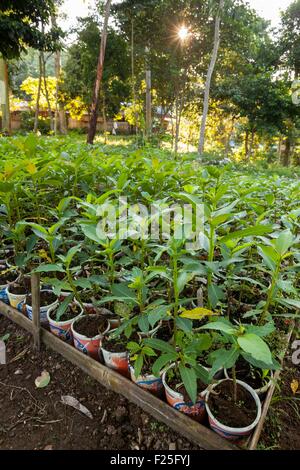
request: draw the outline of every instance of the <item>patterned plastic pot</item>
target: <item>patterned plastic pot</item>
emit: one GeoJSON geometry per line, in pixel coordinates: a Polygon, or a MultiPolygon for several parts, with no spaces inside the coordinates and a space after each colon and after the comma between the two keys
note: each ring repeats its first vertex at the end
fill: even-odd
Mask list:
{"type": "Polygon", "coordinates": [[[207,391],[207,389],[200,393],[198,399],[196,403],[188,402],[184,401],[184,396],[170,388],[166,382],[166,374],[170,368],[175,367],[173,365],[163,373],[162,377],[163,385],[165,389],[166,398],[168,403],[174,408],[179,411],[189,416],[195,420],[201,423],[204,421],[207,415],[205,405],[205,398],[207,391]]]}
{"type": "Polygon", "coordinates": [[[9,292],[9,287],[11,286],[7,286],[6,289],[6,294],[9,300],[9,303],[12,307],[17,309],[19,305],[19,304],[24,303],[25,299],[27,294],[17,295],[9,292]]]}
{"type": "MultiPolygon", "coordinates": [[[[261,404],[260,399],[254,389],[247,384],[241,381],[237,380],[238,384],[246,389],[252,396],[256,404],[257,412],[256,418],[251,425],[243,428],[234,428],[226,426],[216,419],[211,410],[208,404],[209,398],[211,392],[209,390],[206,395],[205,404],[207,412],[209,418],[209,422],[211,429],[221,436],[227,440],[232,441],[236,443],[242,443],[244,439],[248,437],[252,432],[258,424],[261,417],[261,404]]],[[[229,379],[225,379],[212,386],[212,390],[216,388],[221,383],[229,379]]]]}
{"type": "Polygon", "coordinates": [[[108,351],[101,347],[101,349],[105,365],[109,368],[118,372],[124,376],[129,377],[129,356],[127,351],[125,352],[114,352],[108,351]]]}
{"type": "MultiPolygon", "coordinates": [[[[75,348],[79,350],[90,357],[96,360],[99,360],[99,350],[101,346],[101,341],[105,335],[110,331],[110,325],[107,320],[107,326],[103,332],[103,333],[92,338],[89,338],[83,335],[79,334],[76,330],[76,326],[82,317],[78,317],[72,324],[71,327],[71,331],[73,336],[74,344],[75,348]]],[[[100,315],[90,315],[93,317],[100,315]]]]}
{"type": "Polygon", "coordinates": [[[7,293],[7,285],[3,285],[1,286],[0,287],[0,301],[4,302],[5,304],[9,305],[9,299],[7,293]]]}
{"type": "Polygon", "coordinates": [[[157,396],[161,396],[163,392],[164,388],[162,378],[158,378],[153,375],[143,375],[136,378],[134,371],[134,367],[130,366],[130,371],[131,379],[135,384],[144,389],[157,396]]]}
{"type": "MultiPolygon", "coordinates": [[[[272,383],[274,375],[272,371],[270,372],[271,376],[270,380],[265,386],[258,389],[255,389],[255,391],[260,397],[266,394],[271,386],[273,382],[272,383]]],[[[231,379],[228,373],[227,369],[224,369],[224,374],[226,379],[231,379]]]]}
{"type": "MultiPolygon", "coordinates": [[[[58,298],[57,300],[48,306],[44,306],[40,307],[40,323],[43,325],[48,325],[48,315],[47,317],[48,310],[52,308],[52,309],[56,307],[58,303],[58,298]]],[[[32,306],[25,304],[26,299],[25,300],[25,301],[20,303],[17,308],[21,311],[24,304],[28,318],[32,321],[32,306]]],[[[52,293],[52,291],[50,290],[42,290],[41,293],[44,292],[48,292],[52,293]]]]}
{"type": "Polygon", "coordinates": [[[81,311],[79,315],[78,314],[75,318],[62,322],[58,322],[51,318],[51,313],[55,310],[57,306],[55,305],[48,309],[47,315],[47,319],[49,324],[51,333],[63,340],[65,342],[70,343],[68,344],[73,344],[73,337],[71,327],[73,322],[79,318],[83,315],[83,311],[81,308],[81,311]]]}

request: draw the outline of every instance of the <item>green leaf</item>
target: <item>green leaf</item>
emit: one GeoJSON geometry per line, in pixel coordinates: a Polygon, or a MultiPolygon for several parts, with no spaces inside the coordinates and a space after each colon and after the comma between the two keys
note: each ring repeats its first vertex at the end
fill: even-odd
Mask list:
{"type": "Polygon", "coordinates": [[[246,332],[249,333],[254,334],[262,338],[267,336],[274,332],[275,330],[275,326],[273,321],[272,321],[270,322],[269,322],[263,326],[258,326],[252,325],[246,326],[246,332]]]}
{"type": "Polygon", "coordinates": [[[177,327],[186,333],[190,333],[192,330],[193,324],[191,320],[183,318],[177,317],[176,319],[176,323],[177,327]]]}
{"type": "Polygon", "coordinates": [[[144,358],[142,354],[139,354],[135,362],[134,371],[136,379],[138,379],[140,377],[144,362],[144,358]]]}
{"type": "Polygon", "coordinates": [[[214,284],[213,284],[208,287],[208,294],[209,298],[212,308],[215,308],[220,300],[223,300],[225,296],[224,293],[223,289],[221,287],[214,284]]]}
{"type": "Polygon", "coordinates": [[[282,256],[287,253],[287,252],[294,242],[294,237],[290,230],[286,230],[288,231],[285,231],[276,239],[275,244],[275,248],[278,253],[282,256]]]}
{"type": "Polygon", "coordinates": [[[245,229],[233,232],[221,238],[220,243],[224,243],[227,241],[235,239],[244,238],[252,236],[261,236],[272,232],[274,228],[270,225],[259,225],[245,229]]]}
{"type": "Polygon", "coordinates": [[[143,333],[148,333],[149,331],[149,322],[148,317],[144,314],[142,315],[140,315],[138,321],[138,325],[140,329],[143,333]]]}
{"type": "Polygon", "coordinates": [[[151,347],[156,350],[158,350],[164,353],[170,353],[174,354],[174,348],[168,343],[164,341],[154,338],[148,338],[144,340],[144,344],[145,344],[151,347]]]}
{"type": "Polygon", "coordinates": [[[260,245],[258,249],[259,252],[268,267],[273,271],[275,271],[276,267],[276,265],[279,261],[279,257],[277,253],[273,247],[269,246],[260,245]]]}
{"type": "Polygon", "coordinates": [[[40,266],[32,271],[32,273],[40,273],[55,272],[59,272],[64,273],[65,271],[61,265],[55,264],[41,264],[40,266]]]}
{"type": "Polygon", "coordinates": [[[272,364],[272,356],[269,348],[267,344],[258,336],[254,334],[248,333],[244,335],[239,337],[238,337],[237,341],[242,350],[247,353],[251,355],[255,359],[263,362],[267,364],[272,364]]]}
{"type": "Polygon", "coordinates": [[[161,355],[154,363],[152,369],[153,374],[157,377],[159,377],[162,370],[166,365],[170,364],[176,360],[177,359],[177,355],[176,352],[172,352],[174,353],[166,353],[161,355]]]}
{"type": "Polygon", "coordinates": [[[73,293],[71,294],[65,298],[65,299],[59,306],[56,312],[56,321],[59,322],[61,318],[66,311],[68,307],[73,300],[74,299],[74,295],[73,293]]]}
{"type": "Polygon", "coordinates": [[[207,329],[216,331],[220,331],[227,334],[232,335],[236,334],[237,330],[231,325],[227,323],[219,321],[215,322],[212,322],[205,325],[200,328],[201,329],[207,329]]]}
{"type": "Polygon", "coordinates": [[[300,302],[299,300],[291,299],[277,298],[279,299],[275,299],[278,303],[287,307],[292,307],[297,310],[300,310],[300,302]]]}
{"type": "Polygon", "coordinates": [[[197,377],[194,369],[185,367],[181,363],[179,366],[179,371],[185,388],[192,402],[195,404],[197,400],[197,377]]]}

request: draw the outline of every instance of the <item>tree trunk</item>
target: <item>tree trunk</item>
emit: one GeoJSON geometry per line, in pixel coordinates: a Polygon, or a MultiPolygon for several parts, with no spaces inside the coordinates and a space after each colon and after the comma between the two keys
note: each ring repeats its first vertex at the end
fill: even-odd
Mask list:
{"type": "Polygon", "coordinates": [[[138,114],[136,106],[137,106],[136,86],[135,69],[135,64],[134,37],[134,21],[132,18],[131,44],[131,57],[132,77],[132,93],[133,103],[135,118],[135,130],[136,136],[138,133],[138,114]]]}
{"type": "Polygon", "coordinates": [[[52,114],[51,106],[49,96],[47,81],[46,76],[46,63],[44,55],[44,52],[41,52],[42,72],[42,77],[43,79],[45,96],[47,104],[48,109],[48,113],[50,121],[50,127],[51,131],[54,131],[54,122],[52,114]]]}
{"type": "Polygon", "coordinates": [[[101,83],[103,74],[106,47],[107,37],[107,31],[109,18],[110,14],[111,4],[111,0],[107,0],[105,8],[105,13],[104,20],[103,29],[101,37],[100,48],[97,70],[97,74],[95,83],[92,103],[91,110],[89,128],[88,134],[87,143],[92,145],[93,144],[96,132],[97,122],[99,103],[99,99],[101,83]]]}
{"type": "Polygon", "coordinates": [[[107,143],[107,126],[106,109],[106,102],[105,95],[103,92],[103,99],[102,114],[103,118],[104,134],[104,138],[105,146],[107,143]]]}
{"type": "MultiPolygon", "coordinates": [[[[152,90],[152,82],[151,71],[149,67],[148,61],[148,57],[146,57],[147,62],[146,79],[146,136],[147,138],[151,137],[152,131],[152,98],[151,94],[152,90]]],[[[146,56],[148,56],[149,50],[150,49],[146,48],[146,56]]]]}
{"type": "Polygon", "coordinates": [[[199,155],[203,154],[205,142],[206,123],[208,114],[210,93],[210,89],[212,77],[215,67],[219,48],[220,42],[220,31],[221,15],[224,5],[224,0],[220,0],[218,12],[217,11],[215,22],[214,45],[210,64],[208,70],[206,81],[204,97],[203,112],[198,150],[199,155]]]}
{"type": "Polygon", "coordinates": [[[245,158],[248,159],[249,155],[249,132],[250,131],[246,130],[245,137],[245,158]]]}
{"type": "Polygon", "coordinates": [[[255,136],[255,132],[253,129],[251,132],[251,137],[249,151],[249,161],[251,158],[253,153],[254,141],[255,136]]]}
{"type": "Polygon", "coordinates": [[[9,89],[8,70],[8,66],[5,60],[0,55],[0,100],[2,115],[2,131],[6,133],[10,133],[11,131],[10,111],[9,98],[9,89]]]}
{"type": "Polygon", "coordinates": [[[289,167],[291,158],[290,159],[292,143],[290,137],[287,137],[285,141],[285,149],[283,155],[282,162],[283,166],[288,167],[289,167]]]}
{"type": "Polygon", "coordinates": [[[41,94],[42,78],[43,71],[42,70],[42,63],[41,52],[39,55],[39,76],[38,91],[37,96],[35,113],[34,126],[34,132],[37,133],[38,129],[38,119],[39,115],[40,99],[41,94]]]}

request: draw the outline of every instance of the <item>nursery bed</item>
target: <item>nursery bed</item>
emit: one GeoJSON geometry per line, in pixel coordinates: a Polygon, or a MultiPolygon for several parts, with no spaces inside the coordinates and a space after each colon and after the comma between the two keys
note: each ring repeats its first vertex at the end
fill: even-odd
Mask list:
{"type": "MultiPolygon", "coordinates": [[[[40,340],[47,346],[81,369],[107,388],[122,395],[158,420],[177,432],[195,444],[204,449],[211,450],[237,450],[238,448],[231,443],[222,438],[208,428],[192,420],[183,414],[175,410],[161,400],[146,392],[124,377],[78,351],[73,347],[57,338],[44,328],[40,328],[38,323],[32,322],[15,309],[0,302],[0,313],[26,330],[34,336],[36,346],[38,349],[40,340]]],[[[277,372],[274,383],[269,390],[263,406],[262,418],[253,435],[248,442],[248,449],[253,451],[257,447],[259,440],[279,375],[277,372]]],[[[33,279],[33,293],[36,284],[33,279]]]]}

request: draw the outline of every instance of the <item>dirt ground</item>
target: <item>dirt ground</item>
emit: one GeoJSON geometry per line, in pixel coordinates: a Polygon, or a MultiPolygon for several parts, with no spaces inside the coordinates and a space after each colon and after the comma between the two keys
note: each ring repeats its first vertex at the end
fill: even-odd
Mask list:
{"type": "MultiPolygon", "coordinates": [[[[48,450],[93,450],[198,450],[196,447],[160,423],[121,396],[109,391],[60,356],[44,348],[39,355],[33,351],[31,336],[2,316],[0,326],[0,336],[10,334],[7,344],[7,366],[0,366],[0,449],[48,450]],[[92,413],[93,419],[62,403],[60,398],[67,395],[74,397],[92,413]],[[34,381],[44,370],[49,372],[51,380],[47,388],[37,389],[34,381]]],[[[287,357],[285,369],[274,397],[259,445],[259,449],[300,449],[300,390],[294,395],[291,388],[292,381],[298,381],[300,387],[300,367],[292,364],[291,357],[287,357]]]]}
{"type": "Polygon", "coordinates": [[[80,370],[51,351],[44,350],[38,355],[33,351],[31,336],[6,319],[1,316],[0,327],[0,337],[6,334],[11,334],[7,343],[7,366],[0,366],[0,449],[37,450],[71,450],[75,449],[82,450],[96,449],[101,450],[170,450],[196,450],[197,448],[158,422],[121,396],[107,390],[80,370]],[[92,413],[93,419],[62,403],[60,398],[67,395],[74,397],[92,413]],[[37,389],[34,381],[45,370],[49,372],[51,380],[47,388],[37,389]]]}

